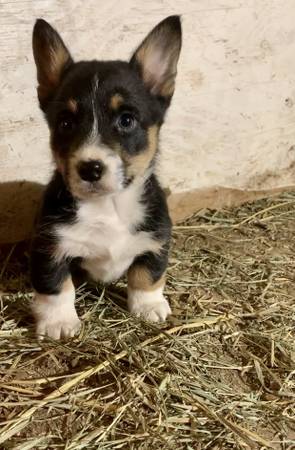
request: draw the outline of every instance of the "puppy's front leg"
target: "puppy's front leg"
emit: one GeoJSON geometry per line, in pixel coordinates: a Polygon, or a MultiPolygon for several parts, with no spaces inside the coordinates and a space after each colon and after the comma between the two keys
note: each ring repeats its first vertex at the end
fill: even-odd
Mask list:
{"type": "Polygon", "coordinates": [[[137,258],[129,269],[128,274],[128,304],[130,312],[147,320],[154,322],[164,321],[171,312],[170,306],[163,293],[165,283],[166,257],[163,259],[161,256],[150,253],[137,258]]]}
{"type": "Polygon", "coordinates": [[[59,293],[50,295],[36,292],[32,307],[36,322],[36,332],[39,337],[46,335],[54,339],[66,338],[73,337],[80,328],[80,321],[74,306],[75,296],[75,290],[71,279],[70,277],[62,283],[59,293]]]}
{"type": "Polygon", "coordinates": [[[37,335],[41,338],[46,335],[54,339],[67,338],[72,337],[80,329],[80,321],[77,314],[74,303],[75,299],[75,290],[70,273],[68,265],[65,261],[61,263],[57,263],[47,254],[36,250],[32,252],[31,269],[31,273],[32,283],[35,290],[35,295],[32,306],[33,313],[36,321],[36,329],[37,335]]]}

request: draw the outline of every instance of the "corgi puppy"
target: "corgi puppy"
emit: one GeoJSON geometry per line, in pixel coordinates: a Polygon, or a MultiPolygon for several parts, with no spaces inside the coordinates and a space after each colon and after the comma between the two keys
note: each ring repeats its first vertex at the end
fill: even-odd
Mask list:
{"type": "Polygon", "coordinates": [[[39,103],[49,127],[51,148],[56,169],[44,193],[42,208],[31,250],[31,280],[35,293],[33,308],[39,337],[46,335],[55,339],[72,337],[79,330],[80,322],[75,309],[75,291],[72,279],[73,266],[78,265],[93,280],[109,283],[127,274],[128,286],[128,306],[131,313],[151,321],[164,321],[171,312],[169,305],[163,294],[168,256],[171,227],[165,196],[155,174],[158,151],[159,132],[173,95],[178,61],[181,48],[181,25],[179,16],[170,16],[158,24],[147,36],[134,53],[129,62],[117,61],[87,61],[75,62],[59,34],[45,20],[37,19],[33,33],[33,51],[37,72],[39,103]]]}

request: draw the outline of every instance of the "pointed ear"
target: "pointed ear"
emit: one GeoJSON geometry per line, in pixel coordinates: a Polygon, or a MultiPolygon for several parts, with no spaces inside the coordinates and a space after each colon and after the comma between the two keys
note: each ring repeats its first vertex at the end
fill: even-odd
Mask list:
{"type": "Polygon", "coordinates": [[[181,48],[181,24],[179,16],[169,16],[157,25],[147,36],[135,52],[131,59],[130,64],[138,71],[146,86],[152,94],[166,98],[171,98],[174,92],[175,81],[177,70],[177,65],[181,48]]]}
{"type": "Polygon", "coordinates": [[[60,83],[64,71],[69,65],[73,63],[71,56],[59,34],[45,21],[41,19],[38,19],[35,24],[33,32],[33,52],[37,70],[38,88],[37,88],[40,105],[43,110],[47,103],[51,99],[60,83]]]}

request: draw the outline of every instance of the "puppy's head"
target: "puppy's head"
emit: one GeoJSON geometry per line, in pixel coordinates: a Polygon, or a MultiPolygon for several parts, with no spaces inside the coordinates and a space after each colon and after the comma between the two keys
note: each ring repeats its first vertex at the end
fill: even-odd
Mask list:
{"type": "Polygon", "coordinates": [[[67,48],[58,33],[46,21],[39,19],[35,25],[33,35],[33,51],[37,68],[38,94],[41,109],[44,111],[51,133],[51,145],[56,165],[73,195],[81,199],[115,192],[122,189],[135,178],[143,175],[153,163],[157,152],[159,131],[174,91],[177,64],[181,47],[181,24],[178,16],[171,16],[159,23],[148,35],[135,52],[129,63],[120,61],[104,61],[74,62],[67,48]]]}

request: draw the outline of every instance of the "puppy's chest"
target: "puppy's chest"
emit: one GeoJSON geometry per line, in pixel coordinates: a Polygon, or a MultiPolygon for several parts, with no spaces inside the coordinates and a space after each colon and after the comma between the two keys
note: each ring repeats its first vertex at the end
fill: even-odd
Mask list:
{"type": "Polygon", "coordinates": [[[132,202],[132,197],[126,202],[122,199],[110,199],[84,203],[79,206],[75,223],[66,225],[58,226],[56,230],[58,237],[58,257],[82,257],[82,266],[93,279],[108,282],[119,278],[128,268],[136,256],[150,250],[155,247],[155,241],[149,233],[136,231],[136,224],[143,220],[144,214],[143,207],[137,202],[132,202]]]}

